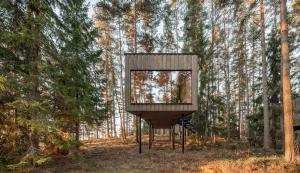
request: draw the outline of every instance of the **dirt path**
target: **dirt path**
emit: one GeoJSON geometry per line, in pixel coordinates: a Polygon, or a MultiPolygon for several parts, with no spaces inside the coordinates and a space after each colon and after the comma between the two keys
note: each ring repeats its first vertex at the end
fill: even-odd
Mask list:
{"type": "MultiPolygon", "coordinates": [[[[84,173],[89,172],[94,173],[109,173],[114,172],[119,173],[161,173],[202,172],[223,172],[227,169],[231,169],[229,163],[235,162],[239,163],[238,160],[245,159],[252,157],[259,158],[259,157],[270,156],[267,158],[272,158],[277,156],[272,152],[266,152],[262,150],[255,149],[251,149],[245,146],[232,144],[228,145],[218,144],[220,145],[210,145],[203,147],[196,147],[190,144],[187,145],[186,152],[182,155],[180,145],[176,144],[176,150],[173,151],[167,137],[159,137],[155,140],[153,148],[149,150],[146,141],[143,145],[142,154],[138,154],[138,146],[133,142],[124,144],[118,140],[110,140],[90,141],[89,143],[85,143],[81,148],[80,155],[77,157],[69,157],[65,156],[55,157],[52,163],[45,167],[36,169],[34,172],[45,172],[49,173],[56,172],[84,173]]],[[[237,173],[242,168],[241,172],[256,170],[260,170],[262,168],[253,166],[248,169],[243,168],[243,164],[241,164],[240,168],[236,167],[237,173]]],[[[264,169],[261,170],[266,171],[268,166],[262,165],[264,169]]],[[[274,162],[266,162],[266,164],[272,163],[274,162]]]]}

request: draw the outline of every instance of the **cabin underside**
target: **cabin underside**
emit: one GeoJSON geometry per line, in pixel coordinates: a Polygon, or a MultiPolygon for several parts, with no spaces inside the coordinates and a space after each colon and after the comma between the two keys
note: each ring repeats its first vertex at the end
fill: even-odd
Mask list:
{"type": "Polygon", "coordinates": [[[137,116],[141,116],[141,118],[145,120],[150,126],[150,123],[153,127],[154,128],[159,129],[157,128],[166,129],[170,129],[172,125],[173,125],[177,124],[180,120],[181,119],[193,113],[192,111],[175,111],[177,112],[171,111],[135,111],[133,112],[129,112],[137,116]]]}

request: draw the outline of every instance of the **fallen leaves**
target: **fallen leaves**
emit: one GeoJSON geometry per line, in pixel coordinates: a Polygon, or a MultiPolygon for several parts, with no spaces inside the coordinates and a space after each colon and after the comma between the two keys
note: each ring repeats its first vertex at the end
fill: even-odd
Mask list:
{"type": "Polygon", "coordinates": [[[138,145],[134,142],[134,138],[128,140],[125,144],[119,139],[112,139],[88,141],[80,148],[81,152],[78,158],[74,159],[66,157],[55,159],[57,163],[45,168],[35,170],[35,172],[82,172],[94,172],[109,173],[111,172],[122,173],[196,173],[201,172],[226,173],[230,171],[230,173],[241,172],[261,172],[265,171],[280,172],[280,171],[291,172],[298,169],[296,164],[291,165],[284,162],[277,156],[275,152],[270,151],[266,152],[261,149],[251,148],[247,145],[238,142],[229,144],[219,141],[217,145],[211,143],[204,146],[197,146],[191,143],[187,143],[185,153],[181,154],[181,146],[177,140],[175,151],[172,148],[168,136],[156,136],[151,150],[148,149],[147,141],[143,141],[142,153],[138,154],[138,145]]]}

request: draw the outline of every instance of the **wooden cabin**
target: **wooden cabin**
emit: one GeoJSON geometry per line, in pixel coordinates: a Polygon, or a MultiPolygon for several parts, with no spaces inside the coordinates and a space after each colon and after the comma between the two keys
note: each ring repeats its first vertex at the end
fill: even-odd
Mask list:
{"type": "Polygon", "coordinates": [[[153,125],[154,128],[170,128],[173,123],[177,120],[192,113],[197,110],[197,89],[198,81],[197,83],[198,69],[197,56],[189,54],[143,54],[140,53],[136,54],[126,54],[125,73],[125,99],[126,97],[125,106],[127,111],[142,118],[153,125]]]}
{"type": "Polygon", "coordinates": [[[293,121],[294,129],[296,130],[300,130],[300,98],[295,98],[297,99],[294,99],[292,103],[293,105],[293,121]]]}
{"type": "MultiPolygon", "coordinates": [[[[282,148],[283,132],[284,127],[283,126],[283,118],[282,105],[278,104],[270,104],[270,132],[274,148],[282,148]]],[[[300,143],[300,98],[296,98],[292,100],[292,102],[293,108],[292,106],[293,112],[293,116],[292,114],[293,120],[293,125],[295,133],[295,135],[297,138],[299,145],[300,143]]]]}
{"type": "Polygon", "coordinates": [[[167,128],[169,129],[186,117],[196,111],[198,107],[197,102],[198,74],[198,67],[197,56],[193,54],[176,54],[150,53],[137,53],[135,54],[131,53],[126,55],[125,64],[125,107],[126,111],[131,113],[146,121],[152,128],[167,128]]]}

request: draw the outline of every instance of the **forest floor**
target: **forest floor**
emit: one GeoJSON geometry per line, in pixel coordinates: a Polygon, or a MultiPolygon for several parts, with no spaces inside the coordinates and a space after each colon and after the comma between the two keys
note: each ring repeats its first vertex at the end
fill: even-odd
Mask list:
{"type": "Polygon", "coordinates": [[[98,140],[87,141],[81,146],[79,155],[77,157],[63,156],[54,156],[48,164],[28,171],[28,172],[39,173],[116,173],[164,173],[203,172],[214,173],[228,172],[232,173],[239,172],[270,172],[274,173],[279,172],[300,172],[300,156],[297,157],[297,162],[293,163],[288,163],[284,161],[280,153],[276,153],[276,151],[267,151],[260,148],[253,148],[241,143],[233,142],[228,144],[219,139],[215,144],[209,144],[202,146],[194,144],[192,140],[188,140],[186,146],[184,155],[181,152],[181,147],[178,140],[175,151],[171,149],[171,145],[167,136],[156,136],[152,149],[148,150],[148,144],[146,140],[149,136],[144,136],[143,146],[141,155],[138,152],[138,146],[131,138],[127,143],[123,143],[120,139],[98,140]]]}

